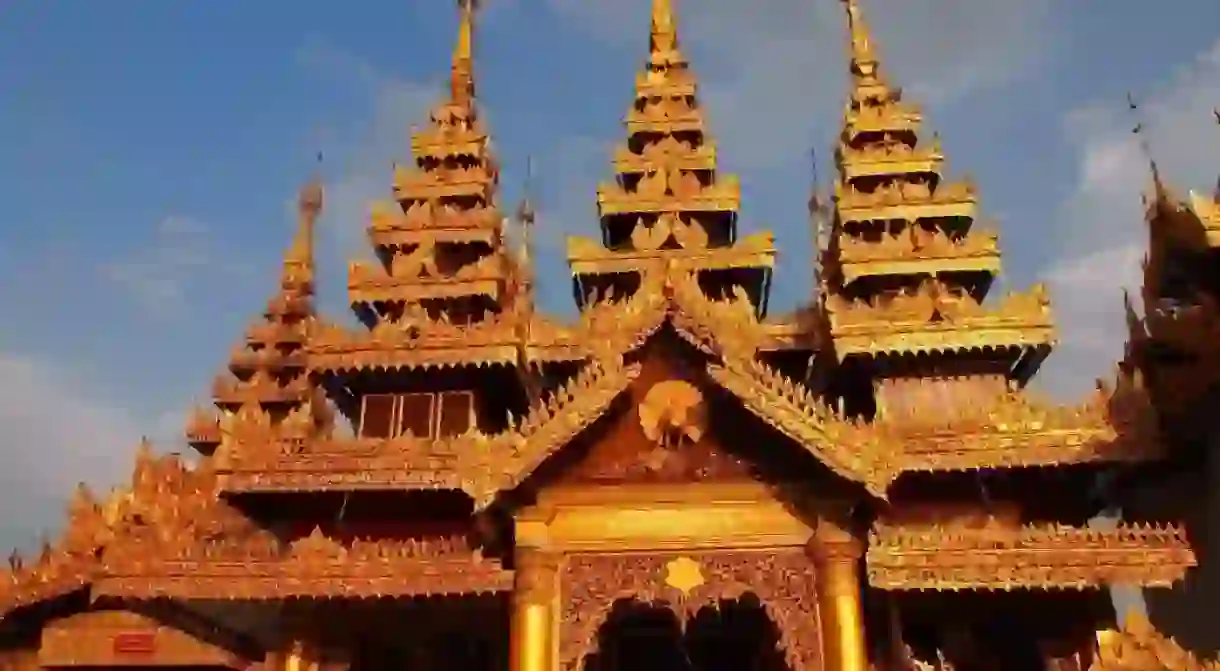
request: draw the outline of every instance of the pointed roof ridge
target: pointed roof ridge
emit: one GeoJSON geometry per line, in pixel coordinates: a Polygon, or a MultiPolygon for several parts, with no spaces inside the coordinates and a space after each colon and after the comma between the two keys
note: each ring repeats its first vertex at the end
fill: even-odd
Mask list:
{"type": "Polygon", "coordinates": [[[881,64],[874,46],[874,42],[860,6],[858,0],[842,0],[846,14],[849,37],[850,65],[854,88],[858,94],[873,97],[890,96],[896,100],[901,97],[901,90],[890,87],[881,73],[881,64]]]}
{"type": "Polygon", "coordinates": [[[474,99],[475,83],[473,67],[474,33],[474,19],[478,6],[478,0],[458,0],[460,12],[457,38],[454,47],[451,66],[450,93],[452,104],[468,107],[472,104],[474,99]]]}
{"type": "Polygon", "coordinates": [[[652,0],[651,6],[650,35],[650,53],[652,56],[678,54],[678,37],[675,13],[673,7],[673,0],[652,0]]]}

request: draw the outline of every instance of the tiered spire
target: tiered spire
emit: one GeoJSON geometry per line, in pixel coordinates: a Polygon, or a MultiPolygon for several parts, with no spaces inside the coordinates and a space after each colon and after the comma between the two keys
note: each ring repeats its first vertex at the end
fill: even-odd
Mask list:
{"type": "Polygon", "coordinates": [[[395,203],[375,204],[369,236],[381,262],[375,264],[353,263],[349,270],[349,298],[363,320],[370,325],[386,319],[399,320],[409,311],[463,323],[500,310],[504,288],[510,271],[502,240],[502,217],[495,202],[500,174],[476,105],[473,66],[476,0],[460,0],[459,28],[451,64],[450,95],[432,110],[428,126],[412,136],[413,166],[396,168],[394,176],[395,203]]]}
{"type": "MultiPolygon", "coordinates": [[[[1164,181],[1150,150],[1145,143],[1143,149],[1149,161],[1151,184],[1144,200],[1149,235],[1148,250],[1144,260],[1141,293],[1144,305],[1144,318],[1140,318],[1127,300],[1128,326],[1127,361],[1141,368],[1164,412],[1175,415],[1196,410],[1199,401],[1220,379],[1220,312],[1220,284],[1214,271],[1220,242],[1220,184],[1212,196],[1190,191],[1189,202],[1183,202],[1178,193],[1164,181]]],[[[1215,115],[1220,123],[1220,110],[1215,115]]]]}
{"type": "Polygon", "coordinates": [[[570,238],[567,253],[574,275],[586,290],[604,289],[613,282],[606,277],[611,274],[639,275],[672,267],[703,271],[755,270],[754,274],[727,273],[725,284],[745,283],[756,299],[761,293],[764,279],[773,263],[774,249],[770,234],[758,234],[736,241],[736,223],[741,195],[737,177],[717,173],[716,148],[708,136],[702,109],[698,100],[696,79],[680,49],[672,0],[652,1],[649,57],[642,73],[637,76],[635,102],[626,117],[627,140],[614,151],[613,164],[616,180],[598,187],[598,207],[603,236],[602,244],[583,238],[570,238]]]}
{"type": "Polygon", "coordinates": [[[221,416],[198,408],[188,422],[187,439],[202,452],[209,453],[224,441],[224,434],[237,423],[257,424],[261,429],[272,431],[282,428],[307,432],[328,421],[324,416],[324,403],[316,402],[319,393],[308,377],[304,352],[310,326],[315,318],[314,295],[314,230],[323,206],[323,187],[316,181],[312,181],[301,189],[298,201],[298,227],[292,242],[284,257],[279,291],[269,300],[262,319],[250,327],[243,342],[232,353],[225,373],[218,377],[213,386],[214,403],[221,416]]]}
{"type": "Polygon", "coordinates": [[[906,351],[939,351],[1048,344],[1051,338],[1049,315],[1041,288],[1029,296],[1006,300],[997,311],[984,311],[979,304],[1001,267],[996,233],[974,230],[977,205],[975,189],[969,182],[951,182],[943,177],[944,158],[938,142],[920,143],[922,116],[884,76],[871,34],[856,0],[843,0],[850,34],[851,91],[836,157],[839,177],[835,187],[836,216],[823,256],[824,288],[839,356],[906,351]],[[957,315],[958,329],[946,328],[950,313],[957,315]],[[925,320],[939,325],[927,330],[915,324],[925,320]],[[982,335],[985,323],[1003,330],[982,335]]]}

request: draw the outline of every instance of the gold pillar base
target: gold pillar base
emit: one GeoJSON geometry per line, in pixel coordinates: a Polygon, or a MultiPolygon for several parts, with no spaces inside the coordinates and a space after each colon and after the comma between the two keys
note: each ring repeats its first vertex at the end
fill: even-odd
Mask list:
{"type": "Polygon", "coordinates": [[[859,563],[863,547],[856,541],[821,543],[814,547],[818,570],[817,576],[819,607],[823,628],[824,666],[823,671],[868,671],[869,665],[866,651],[859,563]]]}

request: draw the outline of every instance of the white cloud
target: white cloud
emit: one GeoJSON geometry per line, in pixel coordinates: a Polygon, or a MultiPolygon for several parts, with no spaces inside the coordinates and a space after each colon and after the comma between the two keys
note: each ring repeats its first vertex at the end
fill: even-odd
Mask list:
{"type": "Polygon", "coordinates": [[[78,482],[86,482],[100,490],[127,478],[131,468],[131,457],[141,435],[140,426],[151,426],[111,401],[107,392],[53,361],[11,352],[0,352],[0,425],[3,429],[5,467],[0,475],[0,509],[6,512],[0,520],[0,547],[18,545],[28,547],[41,530],[56,527],[62,521],[65,502],[78,482]]]}
{"type": "Polygon", "coordinates": [[[173,315],[184,305],[193,282],[206,277],[227,276],[246,273],[244,269],[225,259],[214,250],[209,229],[203,223],[189,217],[171,215],[162,219],[154,226],[149,239],[123,259],[105,264],[98,269],[102,277],[129,295],[152,315],[160,317],[173,315]]]}
{"type": "Polygon", "coordinates": [[[1083,391],[1093,378],[1108,375],[1112,363],[1120,356],[1126,335],[1121,295],[1125,287],[1137,297],[1142,277],[1139,265],[1148,244],[1140,197],[1150,183],[1147,160],[1138,143],[1145,137],[1166,179],[1183,190],[1188,187],[1210,189],[1220,165],[1220,133],[1210,110],[1220,101],[1215,92],[1220,89],[1220,40],[1139,102],[1138,118],[1123,113],[1124,105],[1093,106],[1068,115],[1066,134],[1078,143],[1078,183],[1059,216],[1062,245],[1048,264],[1048,276],[1063,337],[1060,350],[1044,373],[1043,383],[1055,394],[1069,396],[1083,391]],[[1138,120],[1145,128],[1140,136],[1131,132],[1138,120]]]}

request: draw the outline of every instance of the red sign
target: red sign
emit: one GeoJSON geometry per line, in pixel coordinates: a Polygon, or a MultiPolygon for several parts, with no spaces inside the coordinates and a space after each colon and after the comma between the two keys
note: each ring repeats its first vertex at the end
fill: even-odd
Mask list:
{"type": "Polygon", "coordinates": [[[115,655],[147,655],[155,653],[155,634],[151,632],[127,632],[114,635],[112,639],[112,649],[115,655]]]}

